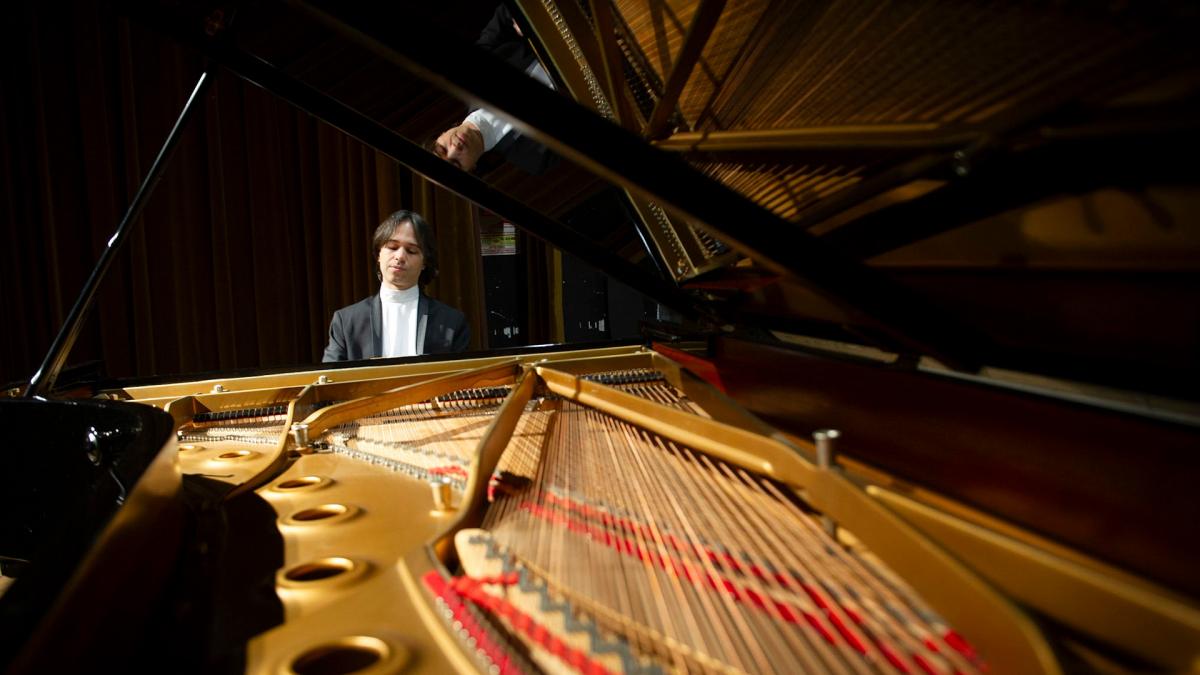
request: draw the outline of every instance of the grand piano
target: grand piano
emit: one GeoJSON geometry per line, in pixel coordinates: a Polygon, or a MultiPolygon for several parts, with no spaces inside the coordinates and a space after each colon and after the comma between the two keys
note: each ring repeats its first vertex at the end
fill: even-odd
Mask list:
{"type": "Polygon", "coordinates": [[[1193,672],[1200,668],[1200,458],[1200,275],[1196,171],[1200,53],[1193,44],[1200,17],[1187,3],[681,2],[518,0],[511,15],[557,86],[546,88],[440,27],[455,8],[384,8],[371,3],[117,2],[112,10],[203,55],[207,67],[191,100],[215,77],[241,77],[641,294],[657,309],[636,341],[496,350],[462,355],[76,382],[62,371],[98,283],[140,210],[141,190],[37,375],[0,398],[0,416],[9,430],[0,541],[0,660],[11,673],[123,670],[272,673],[611,672],[1193,672]],[[502,165],[470,176],[422,147],[446,117],[397,114],[416,91],[453,115],[460,104],[494,109],[561,159],[545,176],[502,165]],[[584,213],[598,198],[623,216],[598,223],[584,213]]]}

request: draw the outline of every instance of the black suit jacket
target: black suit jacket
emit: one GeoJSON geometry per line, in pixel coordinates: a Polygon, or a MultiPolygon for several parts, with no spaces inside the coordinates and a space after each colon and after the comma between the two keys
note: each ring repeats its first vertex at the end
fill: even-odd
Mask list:
{"type": "MultiPolygon", "coordinates": [[[[359,302],[336,311],[330,324],[329,341],[323,356],[323,362],[367,359],[382,356],[382,307],[379,295],[375,294],[359,302]]],[[[461,352],[466,350],[470,339],[470,329],[463,313],[421,293],[418,300],[417,317],[417,343],[422,354],[461,352]]]]}

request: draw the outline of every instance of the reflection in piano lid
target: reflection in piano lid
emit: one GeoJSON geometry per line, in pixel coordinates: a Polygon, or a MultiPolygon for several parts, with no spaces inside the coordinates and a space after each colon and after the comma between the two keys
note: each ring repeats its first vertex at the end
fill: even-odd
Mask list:
{"type": "MultiPolygon", "coordinates": [[[[1197,395],[1199,233],[1196,185],[1197,13],[1176,2],[1133,7],[985,4],[587,1],[513,3],[512,16],[558,88],[546,89],[467,44],[492,11],[481,3],[421,9],[312,2],[280,4],[120,3],[129,18],[204,55],[221,98],[240,77],[399,162],[418,179],[398,193],[516,224],[525,238],[598,268],[660,307],[637,344],[547,346],[414,358],[76,382],[59,374],[67,356],[58,343],[25,393],[56,400],[0,401],[0,416],[19,432],[11,456],[17,490],[5,490],[0,658],[13,673],[113,667],[303,673],[468,672],[1182,672],[1200,664],[1197,395]],[[563,161],[539,177],[506,165],[464,175],[421,145],[459,114],[459,100],[493,108],[563,161]]],[[[562,321],[564,293],[542,285],[550,322],[562,321]]],[[[312,263],[364,261],[329,250],[312,263]]],[[[68,320],[60,341],[67,349],[81,331],[68,320]]],[[[311,314],[317,336],[329,317],[311,314]]]]}

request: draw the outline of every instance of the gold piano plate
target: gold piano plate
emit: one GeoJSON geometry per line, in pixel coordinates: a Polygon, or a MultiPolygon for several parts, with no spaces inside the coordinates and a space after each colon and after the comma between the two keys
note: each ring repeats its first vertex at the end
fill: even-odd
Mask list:
{"type": "MultiPolygon", "coordinates": [[[[275,578],[285,621],[251,640],[246,672],[275,673],[341,659],[376,672],[491,672],[507,659],[550,672],[579,668],[772,672],[783,657],[817,670],[848,667],[1007,672],[1058,672],[1061,667],[1040,629],[1008,595],[1020,581],[996,576],[981,559],[966,568],[958,558],[992,535],[977,523],[960,525],[955,535],[871,484],[880,476],[817,466],[815,446],[780,435],[668,358],[642,351],[576,358],[497,360],[472,369],[403,377],[401,386],[347,382],[305,387],[288,402],[286,419],[241,428],[270,432],[247,447],[277,449],[277,462],[241,479],[277,512],[285,559],[275,578]],[[601,645],[596,653],[581,636],[580,625],[601,645]],[[650,608],[666,601],[676,620],[650,608]],[[304,438],[289,432],[296,421],[306,426],[304,438]]],[[[1076,611],[1061,616],[1149,659],[1184,667],[1194,655],[1186,641],[1199,636],[1196,607],[1177,600],[1174,605],[1142,601],[1134,604],[1161,636],[1123,635],[1108,620],[1076,611]]],[[[1053,551],[1027,546],[1021,563],[1051,583],[1074,583],[1073,606],[1117,607],[1127,594],[1120,579],[1088,587],[1069,581],[1077,576],[1053,551]]],[[[217,438],[244,417],[226,407],[219,421],[211,415],[181,425],[193,431],[205,423],[217,438]]],[[[219,441],[178,454],[252,456],[220,447],[219,441]]],[[[191,470],[202,470],[212,460],[191,460],[191,470]]]]}

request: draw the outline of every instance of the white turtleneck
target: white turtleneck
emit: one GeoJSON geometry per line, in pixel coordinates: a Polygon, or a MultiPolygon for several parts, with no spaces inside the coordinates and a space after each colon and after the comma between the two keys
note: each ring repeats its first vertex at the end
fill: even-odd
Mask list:
{"type": "Polygon", "coordinates": [[[381,284],[380,295],[382,307],[382,357],[409,356],[419,354],[416,342],[417,324],[418,318],[417,314],[419,295],[419,287],[415,285],[405,290],[393,290],[381,284]]]}

